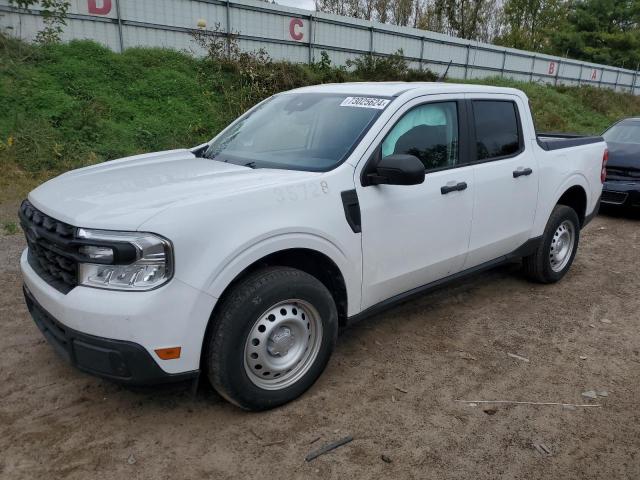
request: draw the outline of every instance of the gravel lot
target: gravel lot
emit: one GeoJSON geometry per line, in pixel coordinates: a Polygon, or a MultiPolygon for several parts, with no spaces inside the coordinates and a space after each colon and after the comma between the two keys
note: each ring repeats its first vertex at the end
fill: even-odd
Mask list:
{"type": "Polygon", "coordinates": [[[171,478],[226,479],[300,478],[559,479],[640,479],[640,220],[602,215],[584,230],[580,250],[570,274],[557,286],[527,284],[514,265],[499,269],[420,298],[357,325],[343,333],[332,361],[319,382],[299,400],[277,410],[258,414],[244,413],[204,388],[194,397],[184,391],[133,392],[74,370],[56,356],[29,317],[22,299],[18,260],[24,243],[20,235],[0,236],[0,373],[0,477],[8,479],[67,478],[171,478]],[[468,405],[455,400],[507,400],[598,404],[602,407],[569,409],[558,406],[503,405],[468,405]],[[303,459],[310,450],[350,434],[354,441],[307,464],[303,459]],[[607,391],[608,396],[590,400],[580,397],[585,390],[607,391]],[[552,454],[543,456],[532,444],[543,443],[552,454]],[[509,352],[527,358],[529,362],[510,357],[509,352]]]}

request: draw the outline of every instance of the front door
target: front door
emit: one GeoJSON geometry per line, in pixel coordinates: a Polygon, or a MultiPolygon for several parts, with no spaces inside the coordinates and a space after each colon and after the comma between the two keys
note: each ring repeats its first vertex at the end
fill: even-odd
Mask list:
{"type": "Polygon", "coordinates": [[[360,175],[364,166],[356,168],[356,182],[362,220],[363,280],[363,309],[390,298],[458,272],[463,266],[469,241],[475,184],[473,166],[463,165],[460,159],[460,121],[464,104],[440,95],[415,100],[410,102],[397,112],[379,137],[377,155],[407,154],[416,155],[424,164],[427,175],[423,184],[409,186],[387,185],[361,186],[360,175]]]}

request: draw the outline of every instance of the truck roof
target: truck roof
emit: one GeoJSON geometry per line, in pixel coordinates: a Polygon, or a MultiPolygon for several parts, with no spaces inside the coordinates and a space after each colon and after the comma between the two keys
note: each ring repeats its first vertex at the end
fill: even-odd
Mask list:
{"type": "Polygon", "coordinates": [[[516,95],[527,98],[522,91],[513,88],[486,86],[487,85],[464,84],[437,82],[351,82],[345,83],[325,84],[300,88],[292,91],[299,93],[332,93],[356,95],[384,96],[395,97],[407,92],[414,92],[418,94],[463,93],[495,93],[516,95]]]}

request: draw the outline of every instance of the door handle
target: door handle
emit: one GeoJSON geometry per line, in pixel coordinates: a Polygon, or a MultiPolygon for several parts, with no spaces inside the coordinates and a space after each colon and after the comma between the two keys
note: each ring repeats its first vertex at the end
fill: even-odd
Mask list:
{"type": "Polygon", "coordinates": [[[452,185],[446,185],[441,187],[441,194],[445,195],[446,194],[456,191],[461,191],[466,190],[468,186],[466,182],[462,182],[452,185]]]}
{"type": "Polygon", "coordinates": [[[518,168],[517,170],[513,171],[513,178],[517,178],[521,176],[527,176],[532,174],[533,170],[530,168],[518,168]]]}

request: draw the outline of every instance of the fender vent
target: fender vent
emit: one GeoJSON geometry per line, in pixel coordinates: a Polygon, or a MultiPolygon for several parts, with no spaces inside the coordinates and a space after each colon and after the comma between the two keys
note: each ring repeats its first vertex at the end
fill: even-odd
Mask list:
{"type": "Polygon", "coordinates": [[[356,189],[352,190],[341,192],[341,195],[345,213],[346,219],[349,225],[354,233],[361,233],[361,214],[356,189]]]}

